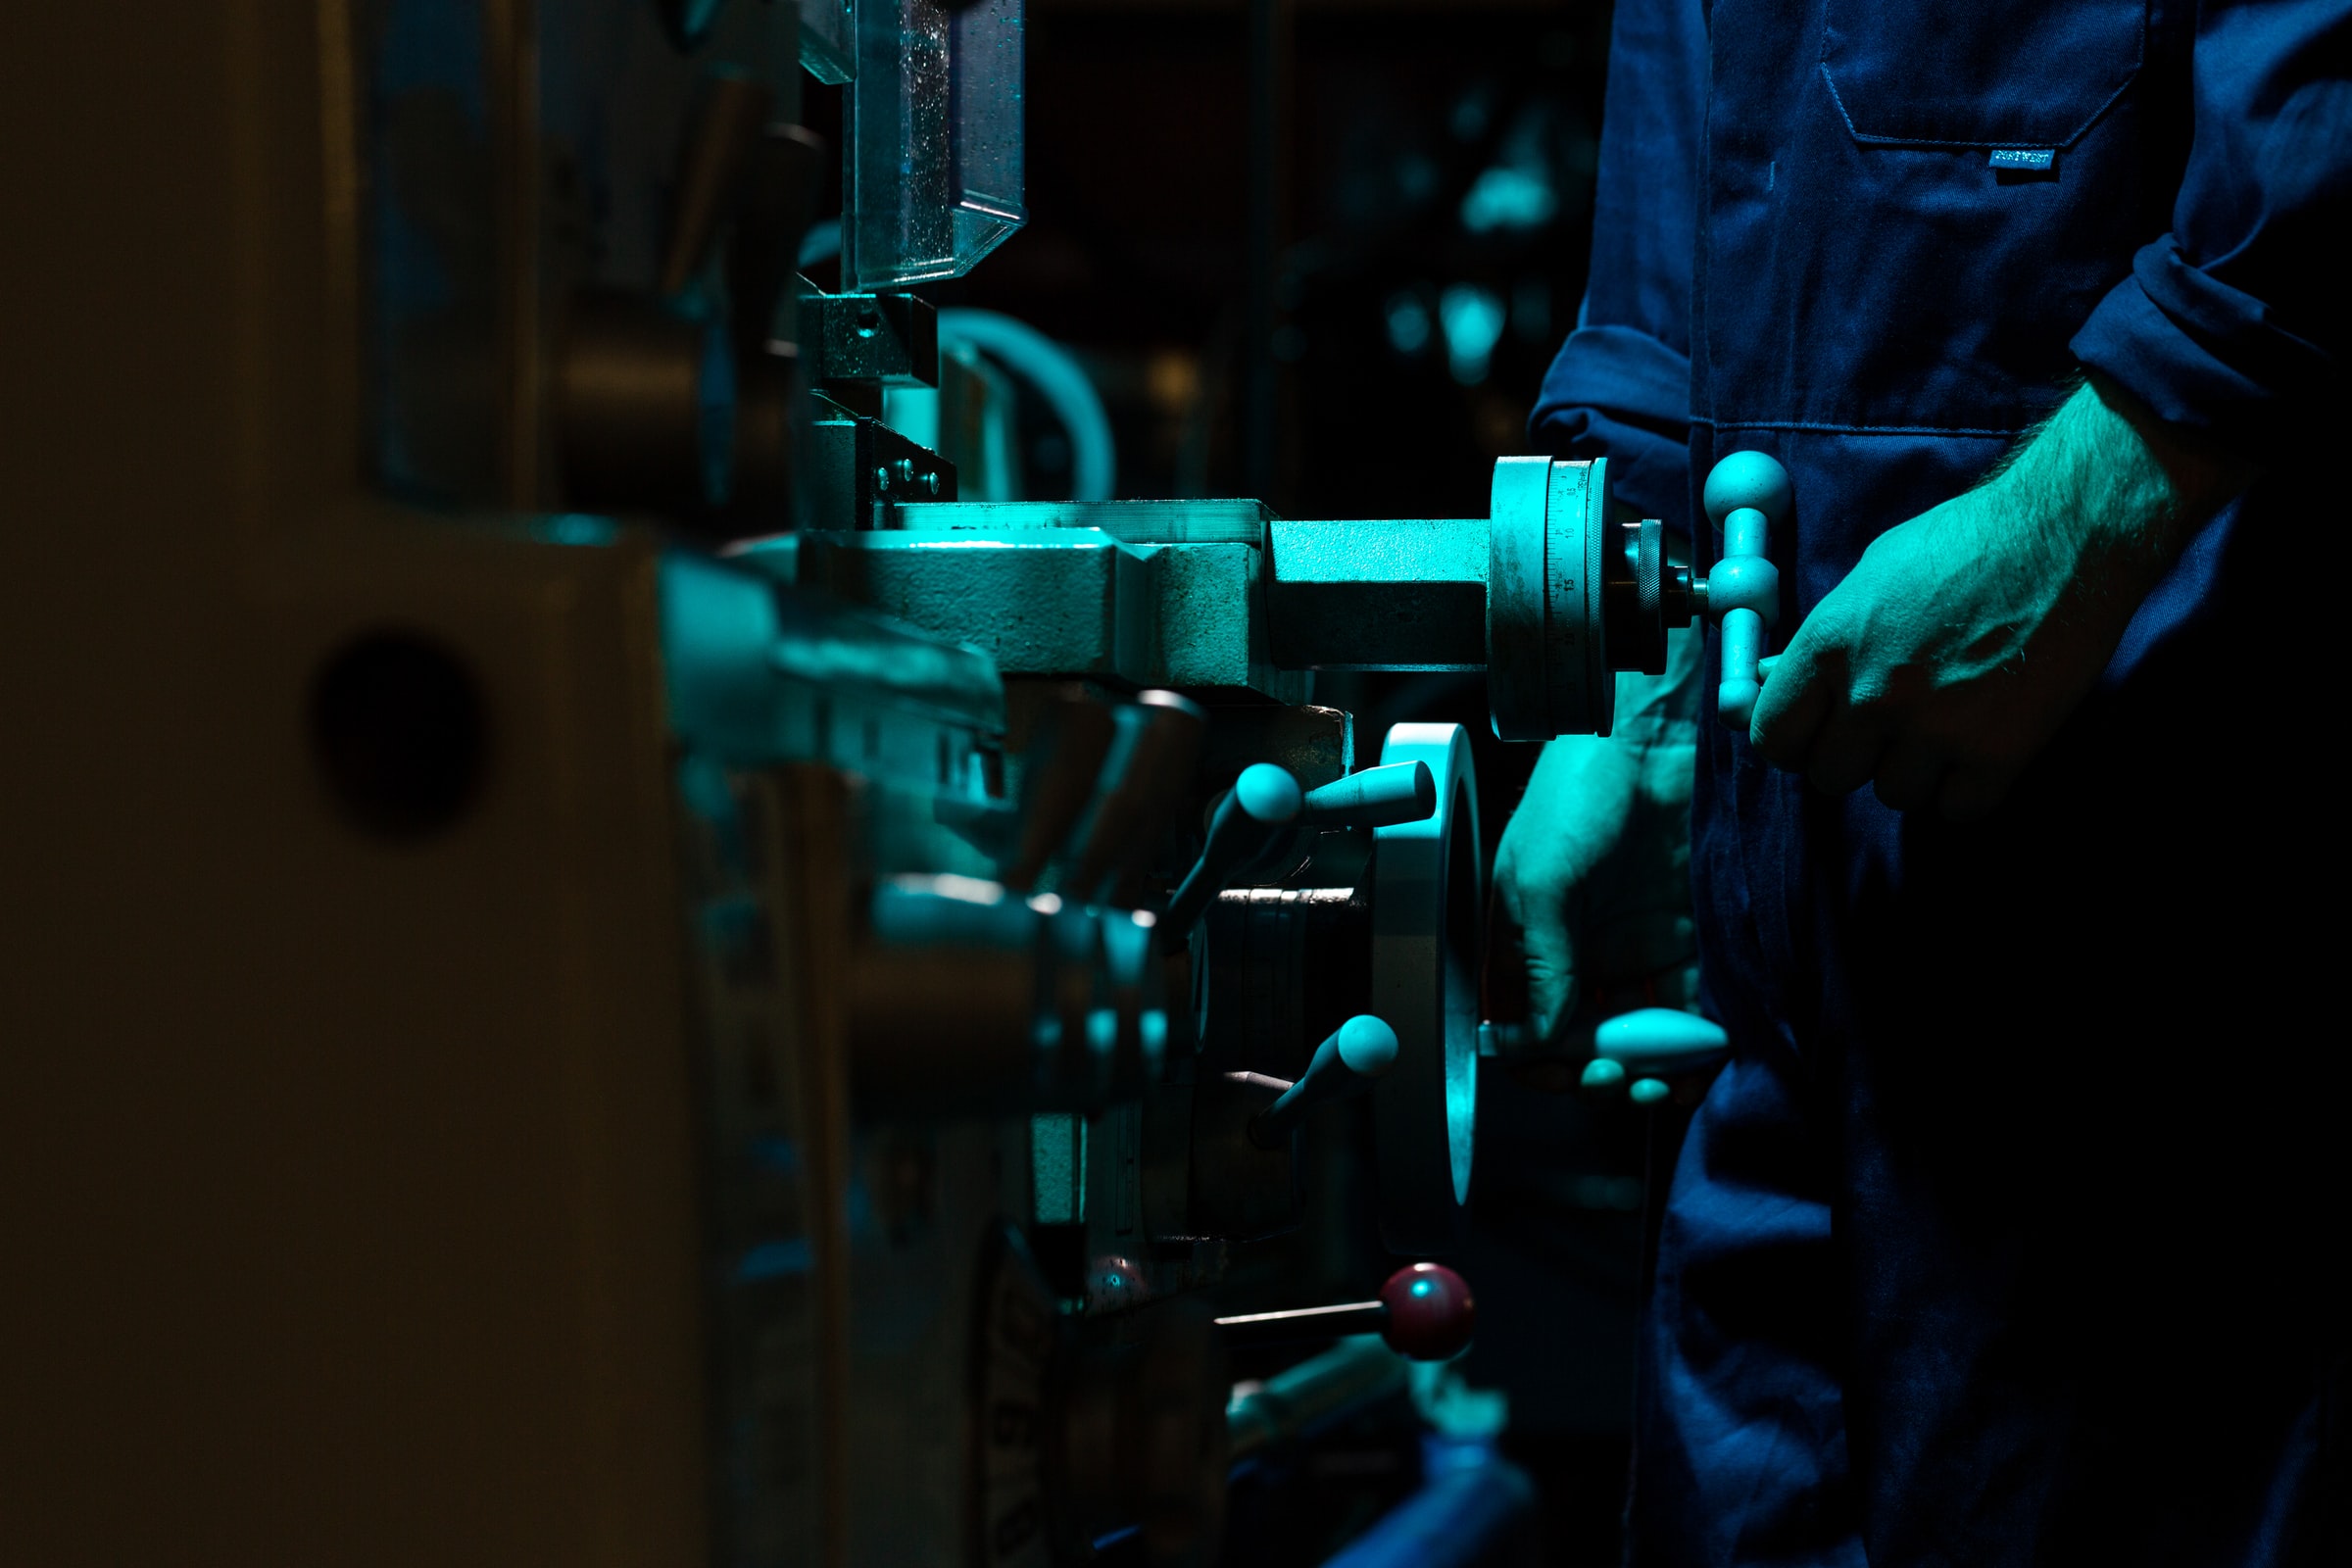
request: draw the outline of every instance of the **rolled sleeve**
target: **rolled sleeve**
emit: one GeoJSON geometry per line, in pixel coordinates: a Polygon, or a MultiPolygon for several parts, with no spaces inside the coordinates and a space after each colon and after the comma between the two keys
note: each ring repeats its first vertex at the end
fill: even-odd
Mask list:
{"type": "Polygon", "coordinates": [[[1684,531],[1689,523],[1688,437],[1692,384],[1689,352],[1697,186],[1707,75],[1706,24],[1698,0],[1620,0],[1614,13],[1588,286],[1577,326],[1550,367],[1528,426],[1534,449],[1562,457],[1609,459],[1611,490],[1618,499],[1684,531]]]}
{"type": "Polygon", "coordinates": [[[1571,334],[1550,368],[1530,423],[1537,446],[1557,457],[1609,459],[1609,488],[1616,499],[1687,531],[1690,368],[1688,357],[1637,328],[1622,324],[1584,325],[1571,334]]]}
{"type": "Polygon", "coordinates": [[[2138,251],[2132,272],[2104,297],[2071,344],[2077,359],[2132,391],[2168,421],[2199,430],[2250,458],[2277,463],[2342,419],[2346,412],[2345,362],[2352,294],[2344,285],[2341,233],[2352,206],[2352,0],[2304,0],[2300,3],[2207,4],[2200,13],[2193,64],[2195,128],[2170,232],[2138,251]]]}

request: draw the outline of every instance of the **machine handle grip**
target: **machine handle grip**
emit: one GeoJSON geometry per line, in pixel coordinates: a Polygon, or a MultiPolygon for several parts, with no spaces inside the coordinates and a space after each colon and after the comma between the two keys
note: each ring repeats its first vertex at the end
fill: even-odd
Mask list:
{"type": "Polygon", "coordinates": [[[1594,1034],[1594,1056],[1617,1062],[1635,1076],[1662,1076],[1696,1070],[1723,1060],[1730,1053],[1729,1035],[1716,1021],[1681,1008],[1647,1007],[1611,1017],[1600,1024],[1594,1034]]]}
{"type": "Polygon", "coordinates": [[[1264,851],[1276,835],[1297,821],[1303,807],[1303,794],[1294,776],[1276,764],[1256,763],[1246,769],[1214,810],[1200,857],[1172,896],[1162,927],[1164,941],[1174,947],[1188,940],[1191,929],[1236,868],[1264,851]]]}
{"type": "Polygon", "coordinates": [[[1373,828],[1426,820],[1438,809],[1435,778],[1426,762],[1417,760],[1380,765],[1349,774],[1305,794],[1299,818],[1303,826],[1327,828],[1373,828]]]}
{"type": "Polygon", "coordinates": [[[1318,1046],[1305,1071],[1298,1081],[1288,1086],[1274,1103],[1249,1123],[1249,1136],[1259,1148],[1280,1149],[1308,1111],[1364,1093],[1395,1065],[1400,1045],[1393,1028],[1377,1016],[1363,1014],[1350,1018],[1318,1046]]]}
{"type": "Polygon", "coordinates": [[[1633,1079],[1628,1092],[1636,1104],[1655,1104],[1672,1092],[1665,1078],[1713,1066],[1730,1055],[1729,1034],[1716,1022],[1685,1009],[1652,1007],[1614,1016],[1600,1024],[1593,1035],[1593,1057],[1583,1070],[1582,1081],[1587,1089],[1607,1090],[1633,1079]]]}

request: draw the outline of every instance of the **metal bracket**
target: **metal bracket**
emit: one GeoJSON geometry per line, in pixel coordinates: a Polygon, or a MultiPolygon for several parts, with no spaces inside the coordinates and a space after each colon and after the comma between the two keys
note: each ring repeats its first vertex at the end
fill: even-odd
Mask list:
{"type": "Polygon", "coordinates": [[[940,383],[937,312],[928,302],[906,294],[807,294],[800,300],[799,322],[802,351],[815,384],[858,381],[936,387],[940,383]]]}

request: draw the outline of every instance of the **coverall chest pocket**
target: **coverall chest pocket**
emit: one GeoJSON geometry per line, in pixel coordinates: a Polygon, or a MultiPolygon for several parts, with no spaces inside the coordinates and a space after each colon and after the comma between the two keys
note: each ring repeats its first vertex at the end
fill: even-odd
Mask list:
{"type": "Polygon", "coordinates": [[[1821,67],[1836,103],[1854,138],[1866,144],[1959,148],[2062,148],[2072,143],[2128,86],[2140,69],[2147,27],[2147,0],[2009,0],[2006,4],[1959,0],[1826,0],[1821,67]]]}

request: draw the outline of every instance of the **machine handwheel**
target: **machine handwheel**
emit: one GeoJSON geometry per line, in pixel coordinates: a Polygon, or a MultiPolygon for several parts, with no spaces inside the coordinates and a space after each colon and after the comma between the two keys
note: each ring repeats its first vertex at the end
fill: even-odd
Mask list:
{"type": "Polygon", "coordinates": [[[1438,809],[1426,820],[1377,828],[1372,868],[1372,1012],[1392,1024],[1399,1044],[1396,1064],[1373,1091],[1379,1209],[1384,1244],[1395,1252],[1424,1255],[1446,1251],[1458,1240],[1471,1177],[1476,1099],[1477,964],[1486,901],[1474,760],[1465,728],[1455,724],[1408,723],[1391,727],[1381,753],[1382,763],[1423,761],[1436,778],[1438,809]]]}

